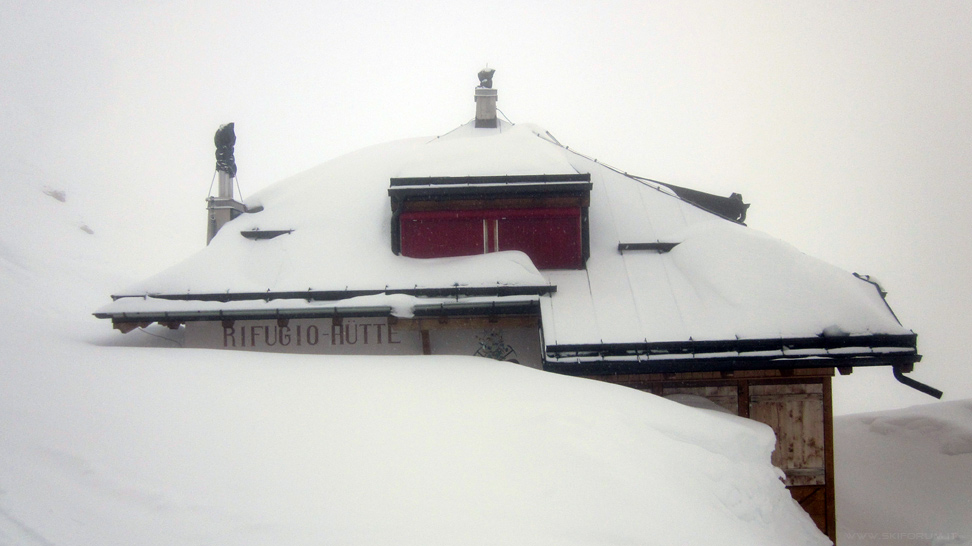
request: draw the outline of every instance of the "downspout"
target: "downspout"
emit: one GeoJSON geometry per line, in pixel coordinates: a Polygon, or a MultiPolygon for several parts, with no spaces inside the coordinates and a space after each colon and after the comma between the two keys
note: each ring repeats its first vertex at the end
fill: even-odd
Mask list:
{"type": "MultiPolygon", "coordinates": [[[[910,378],[904,376],[904,373],[910,373],[912,370],[912,365],[893,365],[892,368],[895,379],[901,383],[912,388],[937,399],[941,399],[944,392],[910,378]]],[[[871,279],[869,275],[863,275],[856,272],[852,274],[857,278],[874,286],[878,292],[887,309],[895,320],[900,325],[900,321],[888,303],[886,299],[887,292],[875,281],[871,279]]]]}
{"type": "Polygon", "coordinates": [[[941,399],[943,395],[943,392],[930,386],[917,381],[903,375],[905,366],[901,365],[894,365],[892,368],[895,379],[905,385],[937,399],[941,399]]]}

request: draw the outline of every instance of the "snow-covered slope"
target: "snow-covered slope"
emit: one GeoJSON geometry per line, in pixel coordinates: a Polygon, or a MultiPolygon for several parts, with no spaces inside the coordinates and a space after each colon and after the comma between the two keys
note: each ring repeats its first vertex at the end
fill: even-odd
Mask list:
{"type": "Polygon", "coordinates": [[[622,387],[548,374],[506,363],[463,357],[426,358],[348,357],[255,354],[177,349],[177,332],[114,334],[87,313],[120,280],[109,274],[122,250],[76,226],[70,199],[60,203],[37,187],[24,186],[23,213],[0,228],[0,535],[0,544],[74,545],[149,544],[740,544],[823,544],[827,542],[792,501],[768,461],[774,441],[768,427],[720,413],[692,408],[622,387]]]}
{"type": "MultiPolygon", "coordinates": [[[[401,288],[439,288],[453,286],[542,285],[547,283],[524,254],[507,252],[480,256],[435,260],[420,260],[394,255],[390,243],[391,208],[387,191],[390,178],[404,171],[417,157],[432,161],[426,154],[451,142],[422,138],[397,141],[371,147],[340,157],[289,179],[283,180],[247,199],[249,209],[263,208],[262,212],[242,215],[223,227],[207,247],[185,261],[129,288],[114,287],[116,294],[164,294],[366,289],[401,288]],[[244,240],[239,231],[256,230],[294,230],[290,234],[267,241],[244,240]]],[[[534,148],[541,143],[532,133],[516,130],[514,143],[536,141],[534,148]]],[[[523,162],[512,161],[519,168],[531,168],[530,156],[522,151],[516,157],[526,157],[523,162]]],[[[475,142],[508,141],[504,138],[479,139],[475,142]]],[[[498,154],[507,150],[501,147],[489,150],[498,154]]],[[[451,155],[464,151],[447,148],[451,155]]],[[[541,163],[532,169],[542,169],[547,163],[541,163]]],[[[469,153],[459,155],[468,159],[469,153]]]]}
{"type": "Polygon", "coordinates": [[[972,543],[972,399],[918,406],[900,410],[842,416],[835,419],[836,472],[838,521],[838,542],[843,545],[944,545],[972,543]]]}

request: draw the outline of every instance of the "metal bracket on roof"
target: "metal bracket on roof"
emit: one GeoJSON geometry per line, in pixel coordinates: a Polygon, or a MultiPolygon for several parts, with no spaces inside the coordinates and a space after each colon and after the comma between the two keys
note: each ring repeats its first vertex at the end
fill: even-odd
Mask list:
{"type": "Polygon", "coordinates": [[[900,325],[900,321],[887,301],[886,297],[888,293],[881,285],[870,277],[870,275],[854,273],[853,276],[874,286],[878,292],[887,309],[895,320],[900,325]]]}
{"type": "Polygon", "coordinates": [[[656,251],[659,253],[665,253],[670,251],[680,243],[662,242],[655,242],[653,243],[619,243],[618,248],[619,253],[622,253],[626,251],[632,251],[651,250],[656,251]]]}
{"type": "Polygon", "coordinates": [[[253,229],[255,230],[244,231],[240,231],[240,234],[244,237],[253,240],[260,240],[271,239],[281,235],[293,233],[294,229],[286,230],[265,230],[253,229]]]}

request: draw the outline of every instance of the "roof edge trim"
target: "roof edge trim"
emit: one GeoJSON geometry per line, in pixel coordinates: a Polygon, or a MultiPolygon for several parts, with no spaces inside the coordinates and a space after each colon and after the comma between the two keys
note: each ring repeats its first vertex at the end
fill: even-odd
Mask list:
{"type": "Polygon", "coordinates": [[[396,295],[400,294],[421,297],[505,296],[545,295],[556,293],[557,285],[499,285],[497,286],[460,286],[417,288],[396,288],[349,290],[326,290],[249,292],[229,293],[141,294],[115,295],[111,296],[114,301],[125,298],[149,298],[169,300],[230,302],[235,301],[289,299],[303,299],[309,301],[337,301],[361,296],[380,295],[396,295]]]}
{"type": "Polygon", "coordinates": [[[436,176],[422,177],[406,177],[390,178],[391,187],[405,186],[452,185],[506,184],[530,184],[554,182],[591,182],[591,173],[570,173],[568,174],[514,175],[461,176],[455,177],[436,176]]]}
{"type": "Polygon", "coordinates": [[[590,361],[557,361],[545,360],[543,370],[573,376],[624,374],[711,372],[778,369],[813,368],[835,368],[871,366],[908,366],[921,360],[921,356],[916,354],[905,355],[856,355],[836,357],[727,357],[687,358],[663,360],[623,361],[602,360],[590,361]]]}
{"type": "Polygon", "coordinates": [[[732,352],[742,353],[768,351],[796,351],[810,349],[823,349],[828,350],[854,348],[888,348],[917,350],[917,334],[873,334],[838,336],[820,336],[796,338],[710,340],[700,341],[693,340],[683,341],[601,344],[547,345],[546,350],[547,354],[559,358],[590,357],[615,357],[681,355],[691,355],[732,352]]]}
{"type": "MultiPolygon", "coordinates": [[[[115,323],[126,323],[149,324],[154,322],[165,323],[177,323],[224,320],[311,319],[315,318],[396,316],[392,306],[342,306],[314,308],[240,309],[221,310],[118,312],[93,313],[96,318],[110,319],[115,323]]],[[[500,301],[469,303],[462,302],[426,304],[416,304],[413,310],[413,317],[418,318],[453,316],[481,316],[485,317],[523,315],[539,315],[539,301],[500,301]]]]}

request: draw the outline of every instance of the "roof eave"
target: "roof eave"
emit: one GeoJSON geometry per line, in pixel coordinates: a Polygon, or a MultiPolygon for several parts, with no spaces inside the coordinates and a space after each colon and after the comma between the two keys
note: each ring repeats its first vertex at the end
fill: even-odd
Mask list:
{"type": "Polygon", "coordinates": [[[917,350],[917,334],[878,334],[758,339],[744,339],[600,344],[550,345],[546,347],[545,369],[573,375],[587,375],[603,373],[657,373],[699,371],[722,371],[748,369],[768,369],[786,367],[846,367],[914,364],[922,359],[917,350]]]}
{"type": "Polygon", "coordinates": [[[881,354],[870,353],[866,354],[832,356],[805,356],[795,357],[747,356],[717,357],[694,356],[690,358],[654,359],[627,361],[605,357],[591,360],[545,359],[543,370],[574,376],[630,374],[709,372],[728,372],[746,370],[757,370],[809,368],[844,368],[882,366],[902,367],[906,368],[920,361],[922,356],[916,353],[896,354],[881,354]]]}

